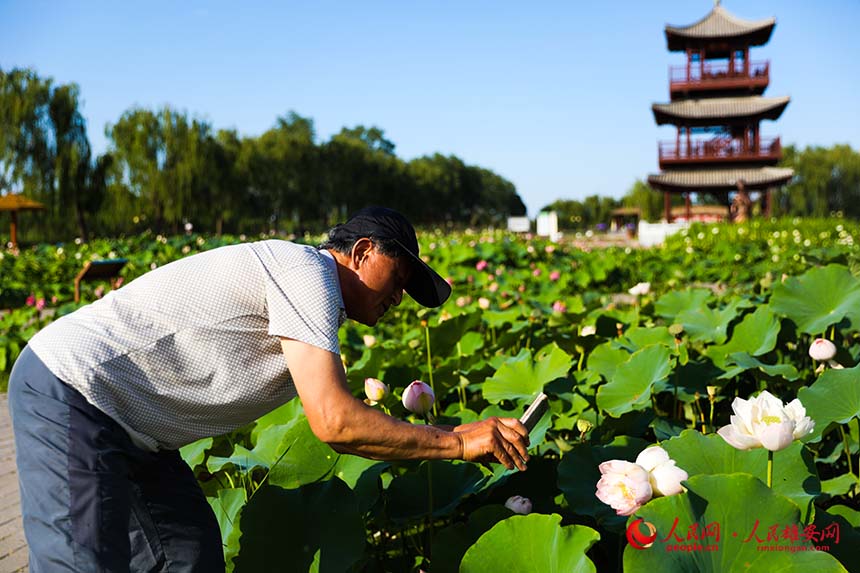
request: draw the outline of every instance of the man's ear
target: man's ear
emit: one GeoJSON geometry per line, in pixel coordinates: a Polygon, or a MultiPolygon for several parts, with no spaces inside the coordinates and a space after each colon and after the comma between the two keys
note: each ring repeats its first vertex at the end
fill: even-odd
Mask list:
{"type": "Polygon", "coordinates": [[[374,246],[372,241],[368,238],[359,238],[354,244],[351,253],[351,261],[357,270],[370,254],[374,246]]]}

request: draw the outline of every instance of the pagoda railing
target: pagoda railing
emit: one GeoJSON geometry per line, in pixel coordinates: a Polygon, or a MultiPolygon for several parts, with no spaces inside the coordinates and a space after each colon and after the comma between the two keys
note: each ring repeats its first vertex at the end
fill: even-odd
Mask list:
{"type": "Polygon", "coordinates": [[[728,61],[717,62],[692,63],[688,66],[671,66],[669,71],[670,81],[670,90],[675,91],[710,88],[759,87],[767,87],[769,80],[769,61],[755,62],[750,62],[748,69],[744,69],[743,64],[735,64],[740,67],[730,68],[728,61]]]}
{"type": "Polygon", "coordinates": [[[761,138],[757,146],[746,143],[742,139],[719,138],[708,140],[699,140],[683,141],[679,144],[675,141],[658,143],[659,160],[661,165],[688,163],[751,161],[778,161],[781,157],[781,145],[780,138],[761,138]]]}

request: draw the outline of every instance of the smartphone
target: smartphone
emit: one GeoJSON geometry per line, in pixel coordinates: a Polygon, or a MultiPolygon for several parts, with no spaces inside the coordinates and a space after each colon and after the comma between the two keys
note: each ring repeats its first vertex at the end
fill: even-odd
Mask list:
{"type": "Polygon", "coordinates": [[[542,391],[528,408],[525,413],[521,416],[520,421],[526,428],[530,433],[534,427],[540,420],[548,409],[548,398],[542,391]]]}

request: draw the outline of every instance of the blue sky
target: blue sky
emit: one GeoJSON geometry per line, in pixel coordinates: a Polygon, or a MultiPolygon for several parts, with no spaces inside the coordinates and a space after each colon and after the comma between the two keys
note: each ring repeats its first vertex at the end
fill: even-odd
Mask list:
{"type": "MultiPolygon", "coordinates": [[[[513,182],[532,215],[557,198],[579,199],[592,194],[621,197],[637,179],[657,171],[657,141],[673,139],[673,127],[656,127],[649,104],[668,100],[668,65],[683,63],[680,55],[667,52],[663,26],[692,24],[713,8],[712,0],[539,1],[519,2],[472,0],[425,2],[381,1],[247,2],[155,0],[143,2],[0,0],[0,68],[30,67],[60,83],[79,83],[91,141],[99,153],[109,145],[103,129],[133,105],[154,108],[167,104],[210,122],[214,128],[234,128],[244,135],[259,135],[290,110],[314,119],[319,140],[325,140],[345,126],[374,125],[383,129],[404,160],[432,153],[455,154],[468,163],[490,168],[513,182]]],[[[778,122],[764,122],[762,133],[801,146],[846,143],[860,150],[860,35],[855,32],[860,12],[859,0],[726,0],[722,6],[741,18],[754,19],[776,16],[777,24],[770,43],[752,52],[751,60],[771,60],[771,84],[766,96],[791,95],[792,102],[778,122]]]]}

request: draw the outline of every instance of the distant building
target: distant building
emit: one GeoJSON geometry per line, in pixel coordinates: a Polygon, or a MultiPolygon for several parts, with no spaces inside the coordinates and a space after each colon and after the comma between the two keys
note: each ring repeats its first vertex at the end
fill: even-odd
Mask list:
{"type": "Polygon", "coordinates": [[[687,199],[683,219],[694,220],[690,197],[691,193],[706,193],[716,196],[724,206],[725,216],[737,221],[749,217],[753,205],[751,193],[755,193],[765,216],[771,213],[771,189],[791,180],[793,170],[775,166],[783,156],[779,137],[761,137],[760,121],[778,119],[788,104],[790,97],[762,97],[769,84],[769,61],[750,61],[750,48],[762,46],[768,42],[776,22],[775,18],[753,21],[738,18],[723,8],[717,0],[712,11],[700,21],[684,27],[666,26],[665,33],[669,52],[683,52],[686,56],[686,65],[669,67],[670,103],[654,103],[652,109],[657,125],[676,125],[676,140],[657,144],[661,173],[647,177],[651,187],[664,192],[664,218],[670,223],[677,214],[670,206],[670,193],[682,194],[687,199]]]}

